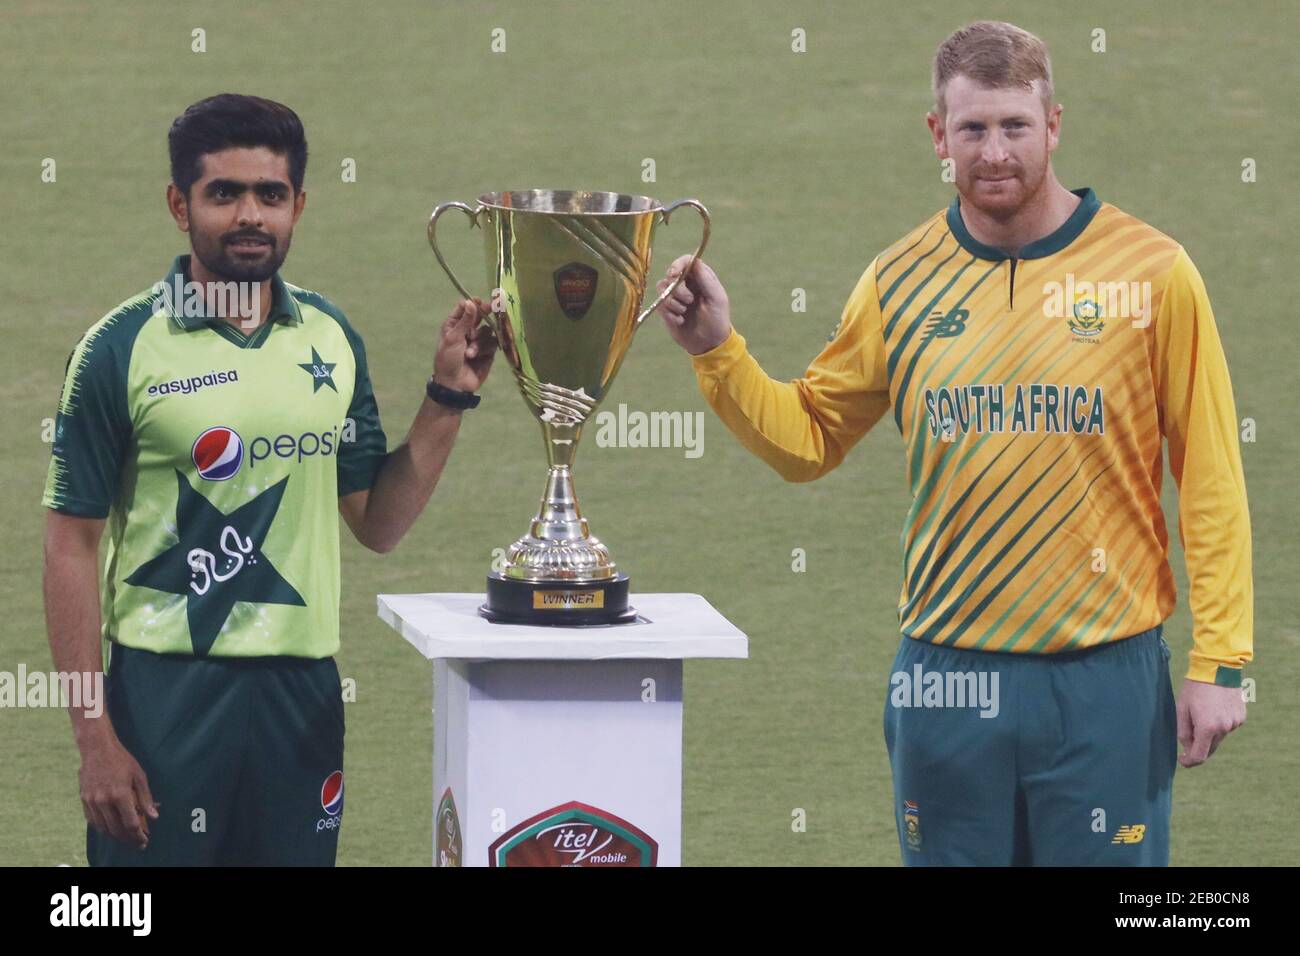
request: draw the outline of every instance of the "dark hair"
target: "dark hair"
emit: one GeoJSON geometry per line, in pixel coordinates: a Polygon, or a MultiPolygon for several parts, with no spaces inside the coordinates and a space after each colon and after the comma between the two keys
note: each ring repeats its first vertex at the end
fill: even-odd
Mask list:
{"type": "Polygon", "coordinates": [[[172,122],[168,137],[172,181],[186,196],[201,174],[201,159],[203,155],[234,147],[266,147],[276,154],[288,156],[291,185],[296,193],[302,190],[307,158],[307,146],[303,126],[295,111],[280,103],[251,95],[223,93],[202,100],[190,106],[172,122]]]}

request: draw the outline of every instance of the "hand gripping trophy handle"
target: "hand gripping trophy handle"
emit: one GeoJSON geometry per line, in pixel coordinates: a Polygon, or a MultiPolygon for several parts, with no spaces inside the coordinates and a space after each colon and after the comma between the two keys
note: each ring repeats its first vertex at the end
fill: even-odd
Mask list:
{"type": "Polygon", "coordinates": [[[703,229],[700,241],[693,253],[689,264],[675,280],[648,306],[641,311],[635,321],[637,327],[669,297],[692,270],[705,249],[710,235],[711,221],[708,211],[700,202],[694,199],[682,199],[668,205],[660,213],[662,224],[667,225],[672,212],[684,205],[696,208],[702,218],[703,229]]]}
{"type": "Polygon", "coordinates": [[[462,202],[453,201],[442,203],[435,207],[430,217],[427,228],[428,239],[438,262],[450,279],[453,284],[465,299],[473,299],[474,297],[461,282],[447,263],[437,244],[436,237],[436,228],[438,220],[444,212],[453,208],[462,210],[470,220],[472,229],[479,226],[478,217],[484,207],[473,208],[462,202]]]}

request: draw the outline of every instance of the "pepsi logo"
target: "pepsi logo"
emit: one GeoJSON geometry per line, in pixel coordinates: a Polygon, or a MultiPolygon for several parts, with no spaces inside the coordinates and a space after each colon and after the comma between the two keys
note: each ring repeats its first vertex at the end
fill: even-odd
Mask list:
{"type": "Polygon", "coordinates": [[[331,817],[337,816],[342,811],[344,791],[342,770],[337,770],[326,776],[321,789],[321,801],[322,809],[331,817]]]}
{"type": "Polygon", "coordinates": [[[201,478],[214,481],[223,481],[233,477],[240,469],[244,456],[244,444],[237,432],[227,426],[216,426],[206,430],[199,435],[192,448],[192,460],[201,478]]]}

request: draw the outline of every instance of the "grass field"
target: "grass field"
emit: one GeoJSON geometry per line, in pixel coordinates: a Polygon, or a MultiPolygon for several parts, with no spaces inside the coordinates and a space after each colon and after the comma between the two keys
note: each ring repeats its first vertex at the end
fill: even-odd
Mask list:
{"type": "MultiPolygon", "coordinates": [[[[860,272],[876,252],[950,200],[924,130],[931,52],[954,27],[983,16],[1013,20],[1050,43],[1065,120],[1056,170],[1067,187],[1083,186],[1181,240],[1201,270],[1214,303],[1242,417],[1257,421],[1258,441],[1242,446],[1254,529],[1258,696],[1248,721],[1203,768],[1177,772],[1172,860],[1177,864],[1283,864],[1297,859],[1295,704],[1300,655],[1296,591],[1296,425],[1281,414],[1296,391],[1297,132],[1294,117],[1300,9],[1289,3],[1092,3],[1085,13],[1034,3],[776,3],[605,2],[318,4],[65,3],[12,0],[0,14],[0,164],[3,435],[0,670],[50,669],[40,599],[44,419],[52,416],[67,354],[83,330],[115,304],[155,281],[185,245],[164,210],[167,125],[189,103],[218,91],[254,92],[290,103],[303,118],[309,138],[308,205],[283,274],[337,301],[365,336],[384,423],[395,442],[409,423],[430,365],[434,330],[455,300],[423,237],[432,205],[509,187],[592,188],[702,199],[714,216],[709,259],[728,286],[735,320],[770,375],[796,377],[823,344],[860,272]],[[793,288],[807,290],[807,313],[790,311],[793,288]],[[807,53],[791,52],[792,29],[807,31],[807,53]],[[41,182],[44,158],[57,160],[57,182],[41,182]],[[191,52],[193,29],[206,29],[206,53],[191,52]],[[1258,181],[1242,183],[1243,159],[1257,162],[1258,181]],[[491,52],[493,29],[505,29],[506,53],[491,52]],[[356,183],[341,181],[343,159],[356,160],[356,183]],[[1106,30],[1106,53],[1091,50],[1094,28],[1106,30]],[[641,181],[644,159],[655,160],[656,182],[641,181]]],[[[898,534],[907,503],[898,432],[882,423],[835,473],[812,485],[788,486],[742,449],[709,412],[702,457],[688,460],[680,449],[612,449],[584,442],[577,481],[585,511],[641,592],[699,591],[750,636],[751,660],[686,665],[684,860],[687,864],[898,864],[881,714],[897,638],[898,534]],[[806,549],[807,573],[791,572],[791,549],[806,549]],[[807,832],[791,832],[794,807],[807,810],[807,832]]],[[[430,509],[396,552],[382,558],[344,540],[341,672],[356,679],[358,699],[347,706],[347,822],[339,844],[341,864],[427,864],[431,839],[431,693],[429,665],[374,616],[376,592],[479,590],[492,553],[523,531],[544,479],[542,447],[508,376],[496,373],[467,424],[430,509]]],[[[0,709],[0,864],[84,863],[76,752],[64,712],[0,709]]],[[[654,318],[639,335],[606,408],[706,410],[687,361],[654,318]]],[[[1182,554],[1174,543],[1180,607],[1166,624],[1179,682],[1191,635],[1182,554]]],[[[694,244],[697,226],[686,214],[658,233],[658,266],[694,244]]],[[[467,272],[481,261],[477,236],[446,228],[448,255],[467,272]]],[[[1176,496],[1167,478],[1165,511],[1176,528],[1176,496]]]]}

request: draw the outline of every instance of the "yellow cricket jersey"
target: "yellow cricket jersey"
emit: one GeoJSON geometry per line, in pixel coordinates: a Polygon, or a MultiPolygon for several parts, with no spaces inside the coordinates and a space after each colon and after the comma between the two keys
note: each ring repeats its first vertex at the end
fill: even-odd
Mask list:
{"type": "Polygon", "coordinates": [[[829,472],[878,420],[890,413],[902,436],[912,503],[902,530],[903,580],[898,609],[902,634],[919,640],[988,651],[1052,654],[1128,637],[1156,626],[1173,611],[1176,596],[1160,499],[1163,435],[1179,492],[1179,528],[1186,555],[1194,629],[1189,678],[1230,686],[1240,685],[1241,668],[1252,656],[1251,535],[1231,382],[1206,290],[1189,256],[1176,241],[1085,191],[1076,210],[1057,231],[1026,246],[1013,258],[974,239],[963,224],[958,199],[875,258],[857,283],[832,339],[799,380],[777,383],[763,372],[738,333],[693,361],[702,393],[741,442],[789,481],[809,481],[829,472]]]}

